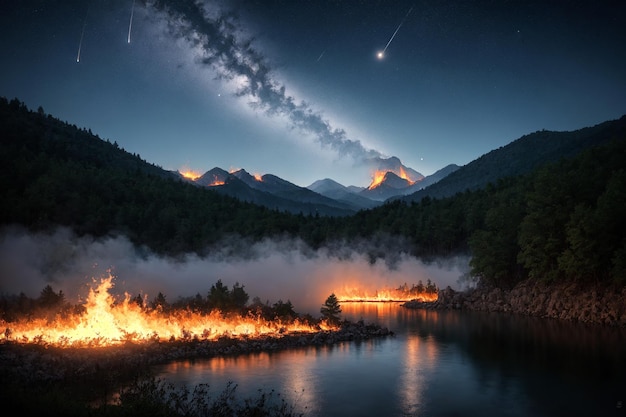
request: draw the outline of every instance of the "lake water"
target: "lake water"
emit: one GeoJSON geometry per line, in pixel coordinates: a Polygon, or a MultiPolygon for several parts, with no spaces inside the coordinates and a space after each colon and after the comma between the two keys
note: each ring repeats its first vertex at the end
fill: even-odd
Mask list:
{"type": "Polygon", "coordinates": [[[259,389],[268,392],[273,389],[307,416],[626,416],[626,330],[509,315],[471,312],[410,310],[391,303],[343,303],[343,317],[386,326],[396,334],[392,337],[320,347],[312,347],[201,360],[174,362],[157,368],[159,376],[175,383],[190,386],[206,382],[217,396],[230,380],[237,385],[236,396],[244,398],[257,397],[259,389]]]}

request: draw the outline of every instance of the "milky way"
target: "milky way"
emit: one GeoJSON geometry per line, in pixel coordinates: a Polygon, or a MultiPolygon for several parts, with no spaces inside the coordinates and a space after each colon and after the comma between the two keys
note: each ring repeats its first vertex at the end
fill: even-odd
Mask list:
{"type": "Polygon", "coordinates": [[[277,79],[266,59],[253,45],[251,40],[239,39],[237,20],[226,14],[219,14],[213,18],[196,2],[187,0],[174,2],[162,1],[148,2],[149,6],[167,15],[170,34],[178,38],[188,39],[191,47],[200,50],[202,54],[198,62],[224,80],[238,80],[237,96],[248,101],[250,106],[271,116],[283,116],[287,118],[291,126],[313,135],[323,147],[328,147],[342,156],[349,156],[360,162],[383,156],[379,151],[366,148],[359,140],[349,138],[345,130],[333,127],[322,114],[305,101],[298,102],[293,96],[288,94],[286,85],[277,79]]]}

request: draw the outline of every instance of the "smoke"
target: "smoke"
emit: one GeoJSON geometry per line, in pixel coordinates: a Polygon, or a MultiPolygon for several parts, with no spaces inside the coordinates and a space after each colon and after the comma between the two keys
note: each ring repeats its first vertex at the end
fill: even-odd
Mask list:
{"type": "Polygon", "coordinates": [[[168,33],[176,39],[184,39],[189,47],[197,54],[197,64],[211,71],[217,79],[235,83],[237,96],[247,101],[251,108],[265,112],[268,116],[282,116],[287,120],[291,127],[313,136],[322,147],[328,147],[340,155],[352,157],[356,162],[383,156],[379,151],[365,148],[359,140],[350,139],[344,129],[336,128],[307,102],[298,100],[286,92],[286,85],[278,80],[268,60],[253,45],[254,39],[245,39],[236,15],[221,10],[214,4],[193,0],[147,0],[147,7],[153,10],[166,21],[168,33]]]}
{"type": "Polygon", "coordinates": [[[114,293],[144,294],[151,300],[161,291],[170,303],[181,297],[191,297],[198,293],[205,296],[218,279],[230,287],[239,282],[251,298],[257,296],[264,302],[291,301],[298,312],[319,315],[319,308],[328,295],[346,287],[358,286],[370,291],[431,280],[441,288],[448,285],[455,287],[467,260],[454,264],[425,264],[414,258],[397,253],[392,264],[379,261],[374,262],[360,249],[350,248],[337,244],[332,248],[313,250],[299,240],[267,240],[251,244],[236,239],[226,242],[207,256],[188,255],[175,259],[158,256],[144,248],[137,248],[127,238],[120,236],[97,239],[87,236],[78,237],[67,229],[61,228],[52,233],[31,234],[20,228],[8,228],[0,236],[0,294],[9,295],[23,293],[30,297],[37,297],[47,284],[57,291],[62,290],[69,302],[77,302],[84,299],[93,281],[108,275],[109,269],[115,277],[114,293]],[[243,245],[247,250],[241,251],[243,245]]]}

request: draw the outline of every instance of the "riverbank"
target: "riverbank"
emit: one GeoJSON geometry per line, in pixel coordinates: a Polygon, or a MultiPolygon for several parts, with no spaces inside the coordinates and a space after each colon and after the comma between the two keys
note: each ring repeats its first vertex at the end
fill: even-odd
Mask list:
{"type": "Polygon", "coordinates": [[[0,342],[0,374],[6,378],[5,382],[17,379],[27,383],[32,382],[85,381],[105,375],[114,379],[136,374],[138,370],[145,369],[153,365],[176,360],[192,360],[202,358],[295,348],[307,346],[317,346],[330,345],[347,341],[360,341],[393,335],[393,331],[375,324],[366,324],[362,321],[354,322],[343,321],[339,330],[310,333],[302,333],[286,334],[279,337],[269,336],[250,338],[235,338],[223,337],[217,340],[179,340],[168,342],[129,343],[119,346],[88,348],[64,348],[41,344],[24,344],[13,342],[0,342]]]}
{"type": "Polygon", "coordinates": [[[439,291],[439,297],[437,301],[428,303],[413,301],[403,304],[405,308],[448,309],[512,313],[545,318],[551,318],[588,323],[616,326],[626,326],[626,287],[619,289],[599,285],[589,286],[581,286],[573,283],[557,284],[547,284],[531,280],[527,280],[518,284],[510,290],[503,290],[499,288],[477,288],[464,291],[456,291],[449,287],[439,291]]]}

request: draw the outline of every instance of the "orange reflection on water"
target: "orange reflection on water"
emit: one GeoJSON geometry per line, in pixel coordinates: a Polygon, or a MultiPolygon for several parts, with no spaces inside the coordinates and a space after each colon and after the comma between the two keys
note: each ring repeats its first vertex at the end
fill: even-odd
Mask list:
{"type": "Polygon", "coordinates": [[[315,368],[319,362],[327,362],[331,354],[346,343],[332,346],[307,347],[290,349],[273,352],[259,352],[230,356],[222,356],[204,360],[174,362],[161,367],[159,374],[171,380],[191,386],[206,382],[217,391],[224,388],[223,381],[236,381],[238,391],[242,397],[256,397],[260,388],[267,393],[273,390],[277,393],[289,404],[293,404],[313,412],[316,408],[321,387],[317,384],[315,368]]]}
{"type": "Polygon", "coordinates": [[[403,412],[409,415],[418,415],[421,407],[424,402],[424,393],[428,376],[432,375],[438,356],[438,346],[434,339],[430,337],[423,339],[416,335],[412,335],[407,338],[405,345],[406,349],[403,362],[404,368],[399,385],[401,400],[403,404],[403,412]]]}
{"type": "Polygon", "coordinates": [[[358,320],[363,319],[368,322],[373,322],[381,324],[387,321],[398,313],[399,303],[393,302],[350,302],[341,304],[342,312],[342,317],[343,317],[349,320],[358,320]]]}

